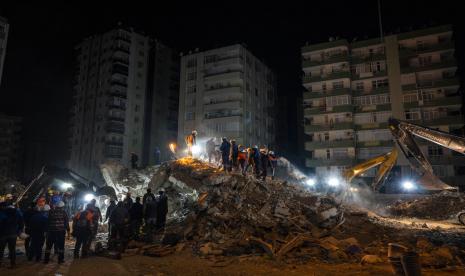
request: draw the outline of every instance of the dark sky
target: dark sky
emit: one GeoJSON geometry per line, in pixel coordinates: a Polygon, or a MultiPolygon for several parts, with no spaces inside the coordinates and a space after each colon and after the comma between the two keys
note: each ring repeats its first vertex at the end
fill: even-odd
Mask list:
{"type": "MultiPolygon", "coordinates": [[[[377,1],[334,1],[306,1],[312,5],[303,5],[301,1],[277,5],[269,1],[250,7],[252,1],[244,2],[235,1],[221,2],[204,7],[194,7],[180,2],[170,7],[164,5],[152,6],[163,1],[152,1],[151,6],[141,3],[108,4],[99,6],[98,1],[90,4],[84,2],[80,5],[49,5],[43,2],[33,5],[6,3],[0,3],[0,15],[9,19],[10,31],[3,80],[0,89],[0,112],[24,117],[25,146],[28,151],[32,142],[39,142],[43,153],[39,161],[55,163],[64,166],[67,144],[67,123],[71,101],[74,61],[73,46],[85,37],[106,31],[116,26],[118,21],[154,36],[172,47],[182,51],[196,48],[205,49],[237,42],[245,42],[255,55],[263,59],[278,74],[278,94],[287,95],[289,114],[278,114],[283,121],[295,122],[295,96],[301,92],[299,76],[300,70],[299,49],[307,41],[314,43],[327,41],[329,36],[338,36],[350,39],[354,37],[362,38],[378,36],[377,1]]],[[[410,27],[420,28],[430,24],[456,24],[463,39],[463,25],[456,13],[460,10],[454,3],[459,1],[390,1],[382,0],[383,27],[386,33],[406,30],[410,27]]],[[[290,138],[289,144],[296,144],[295,126],[290,122],[290,138]]]]}

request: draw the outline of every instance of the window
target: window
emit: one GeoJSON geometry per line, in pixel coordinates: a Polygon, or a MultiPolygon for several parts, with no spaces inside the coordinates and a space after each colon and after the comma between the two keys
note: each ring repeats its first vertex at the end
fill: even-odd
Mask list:
{"type": "Polygon", "coordinates": [[[333,88],[334,90],[338,89],[342,89],[344,86],[344,85],[343,81],[336,81],[338,82],[333,82],[333,88]]]}
{"type": "Polygon", "coordinates": [[[190,85],[192,86],[188,86],[186,89],[186,92],[189,94],[196,93],[196,86],[194,85],[190,85]]]}
{"type": "Polygon", "coordinates": [[[408,94],[404,95],[404,103],[414,102],[418,101],[418,98],[416,93],[414,94],[408,94]]]}
{"type": "Polygon", "coordinates": [[[189,111],[188,110],[185,114],[185,120],[194,120],[195,118],[195,112],[189,111]]]}
{"type": "Polygon", "coordinates": [[[359,91],[363,91],[364,89],[364,82],[357,82],[356,85],[356,90],[359,91]]]}
{"type": "Polygon", "coordinates": [[[420,67],[422,67],[427,66],[432,64],[432,56],[420,56],[418,59],[420,67]]]}
{"type": "Polygon", "coordinates": [[[135,105],[135,110],[137,113],[140,109],[140,106],[139,105],[135,105]]]}
{"type": "Polygon", "coordinates": [[[205,64],[212,63],[216,61],[217,60],[217,56],[215,55],[207,55],[209,56],[205,56],[204,61],[205,64]]]}
{"type": "Polygon", "coordinates": [[[196,80],[197,76],[197,72],[188,72],[187,76],[187,80],[196,80]]]}
{"type": "Polygon", "coordinates": [[[325,140],[325,141],[329,141],[329,134],[327,131],[325,134],[324,132],[325,140]]]}
{"type": "Polygon", "coordinates": [[[350,102],[350,100],[348,95],[343,95],[345,96],[339,96],[327,97],[326,100],[326,106],[331,106],[348,105],[350,102]]]}
{"type": "Polygon", "coordinates": [[[327,90],[327,86],[326,83],[322,83],[322,90],[323,92],[327,90]]]}
{"type": "Polygon", "coordinates": [[[255,88],[255,96],[259,97],[258,96],[258,90],[259,89],[255,88]]]}
{"type": "Polygon", "coordinates": [[[389,86],[388,81],[388,79],[383,79],[379,80],[373,80],[372,83],[373,89],[381,88],[383,87],[387,87],[389,86]]]}
{"type": "Polygon", "coordinates": [[[420,112],[417,110],[406,110],[405,113],[406,120],[412,121],[413,120],[419,120],[420,118],[420,112]]]}
{"type": "Polygon", "coordinates": [[[187,67],[189,68],[198,66],[197,65],[197,58],[192,58],[187,61],[187,67]]]}

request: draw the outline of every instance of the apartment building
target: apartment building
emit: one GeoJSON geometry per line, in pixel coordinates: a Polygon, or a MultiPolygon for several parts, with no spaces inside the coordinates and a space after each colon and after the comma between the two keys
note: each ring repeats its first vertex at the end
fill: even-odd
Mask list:
{"type": "MultiPolygon", "coordinates": [[[[458,92],[459,81],[456,75],[457,65],[454,59],[454,45],[451,26],[447,25],[386,36],[383,40],[378,38],[367,40],[349,42],[343,39],[302,47],[302,68],[305,73],[303,84],[307,90],[303,96],[306,166],[314,169],[316,174],[323,175],[335,170],[341,170],[373,157],[390,151],[394,145],[393,139],[387,126],[388,119],[392,117],[458,134],[463,126],[463,116],[460,111],[462,100],[458,92]]],[[[422,149],[431,162],[436,175],[451,185],[458,185],[463,182],[465,171],[465,158],[451,151],[427,142],[419,141],[422,149]]],[[[414,174],[404,158],[400,158],[396,168],[405,178],[414,174]]],[[[364,174],[361,180],[369,184],[376,171],[373,169],[364,174]]]]}
{"type": "Polygon", "coordinates": [[[276,126],[274,109],[276,97],[276,78],[273,72],[261,61],[242,45],[238,44],[201,52],[192,52],[181,57],[181,65],[179,106],[178,143],[183,145],[185,136],[196,130],[201,141],[211,137],[234,139],[240,144],[247,145],[266,145],[270,147],[274,147],[276,126]]]}
{"type": "Polygon", "coordinates": [[[2,84],[1,83],[3,72],[4,63],[6,51],[8,37],[9,25],[7,19],[3,17],[0,17],[0,85],[2,84]]]}
{"type": "MultiPolygon", "coordinates": [[[[171,72],[177,68],[169,64],[177,64],[176,57],[167,47],[146,35],[129,28],[119,28],[86,39],[76,46],[77,57],[74,101],[71,122],[71,149],[69,167],[87,178],[99,182],[101,178],[99,167],[101,163],[111,160],[119,162],[126,166],[130,165],[131,152],[137,154],[139,158],[139,165],[153,164],[155,147],[160,146],[165,136],[153,137],[153,128],[166,129],[169,123],[155,126],[155,122],[164,121],[168,112],[176,112],[177,108],[158,109],[161,104],[168,106],[170,96],[178,90],[176,79],[171,72]]],[[[169,126],[173,131],[175,126],[169,126]]]]}
{"type": "Polygon", "coordinates": [[[22,149],[21,142],[22,118],[14,116],[10,116],[0,113],[0,176],[2,176],[15,179],[19,179],[21,172],[22,149]]]}

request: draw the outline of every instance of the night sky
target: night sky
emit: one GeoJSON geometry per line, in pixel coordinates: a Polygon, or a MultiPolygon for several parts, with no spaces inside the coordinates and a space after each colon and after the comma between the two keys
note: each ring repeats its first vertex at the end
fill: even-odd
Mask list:
{"type": "MultiPolygon", "coordinates": [[[[280,121],[288,122],[289,128],[288,148],[294,156],[298,156],[297,135],[296,97],[302,92],[300,81],[300,48],[307,41],[311,43],[326,42],[330,36],[351,39],[355,37],[359,40],[379,36],[376,0],[366,1],[306,1],[312,4],[305,6],[296,1],[287,6],[270,4],[271,0],[252,7],[252,1],[244,2],[235,1],[221,2],[200,8],[180,3],[171,7],[159,4],[163,1],[152,1],[150,7],[146,4],[129,2],[100,5],[96,2],[90,4],[83,2],[79,5],[51,5],[47,4],[25,5],[1,2],[0,15],[9,19],[10,29],[3,79],[0,89],[0,112],[24,117],[24,142],[26,167],[36,164],[49,163],[65,166],[68,143],[68,119],[71,102],[74,61],[73,47],[81,40],[93,34],[105,32],[117,26],[118,21],[157,38],[169,46],[184,52],[194,48],[207,49],[239,42],[245,43],[252,52],[270,66],[278,75],[278,95],[286,95],[288,112],[277,111],[280,121]],[[31,162],[33,151],[37,153],[31,162]]],[[[383,1],[382,6],[384,32],[389,33],[442,24],[453,24],[457,32],[456,40],[463,50],[464,26],[457,13],[461,10],[451,1],[383,1]]],[[[459,51],[459,64],[463,65],[463,53],[459,51]]],[[[26,172],[26,178],[30,177],[31,172],[26,172]]]]}

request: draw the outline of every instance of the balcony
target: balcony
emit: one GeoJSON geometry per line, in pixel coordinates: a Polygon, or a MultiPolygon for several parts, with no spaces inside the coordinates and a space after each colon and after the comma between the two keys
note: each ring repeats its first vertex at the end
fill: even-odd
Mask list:
{"type": "Polygon", "coordinates": [[[464,122],[462,118],[462,115],[458,115],[454,116],[447,116],[439,118],[436,118],[432,120],[423,120],[423,124],[429,126],[448,125],[458,125],[463,126],[464,122]]]}
{"type": "Polygon", "coordinates": [[[359,113],[368,112],[384,111],[388,111],[391,110],[391,104],[381,104],[379,105],[372,105],[356,106],[355,108],[355,112],[359,113]]]}
{"type": "Polygon", "coordinates": [[[338,113],[342,113],[353,112],[354,109],[352,105],[340,105],[342,106],[324,107],[318,107],[304,108],[304,116],[316,115],[319,114],[338,113]]]}
{"type": "Polygon", "coordinates": [[[350,88],[342,88],[344,89],[327,90],[329,91],[322,92],[318,92],[314,91],[310,92],[304,92],[303,94],[303,98],[304,100],[309,99],[313,99],[318,98],[335,96],[346,95],[352,95],[350,88]]]}
{"type": "Polygon", "coordinates": [[[373,123],[359,124],[355,124],[355,129],[358,130],[378,129],[384,129],[388,128],[388,123],[386,122],[382,122],[380,123],[373,123]]]}
{"type": "Polygon", "coordinates": [[[334,148],[341,148],[354,147],[355,145],[354,139],[340,139],[342,140],[324,141],[319,141],[305,142],[305,150],[309,151],[317,149],[334,148]]]}
{"type": "Polygon", "coordinates": [[[305,83],[320,82],[318,81],[345,78],[349,78],[351,77],[351,73],[348,71],[340,71],[338,72],[334,72],[318,76],[304,76],[303,81],[305,83]]]}
{"type": "Polygon", "coordinates": [[[413,84],[403,85],[402,88],[404,92],[409,91],[416,90],[419,88],[434,88],[439,87],[458,86],[459,82],[458,78],[452,78],[446,78],[438,80],[430,81],[424,81],[417,84],[413,84]]]}
{"type": "Polygon", "coordinates": [[[110,83],[113,87],[113,85],[117,86],[121,86],[122,87],[127,88],[127,86],[128,86],[126,82],[121,80],[115,79],[111,79],[110,83]]]}
{"type": "Polygon", "coordinates": [[[108,95],[120,98],[126,99],[127,97],[126,91],[122,91],[117,89],[112,88],[108,93],[108,95]]]}
{"type": "Polygon", "coordinates": [[[218,102],[212,103],[205,103],[204,106],[204,110],[213,110],[232,109],[239,109],[243,106],[241,106],[241,101],[237,100],[231,100],[229,101],[218,102]]]}
{"type": "Polygon", "coordinates": [[[236,69],[234,70],[230,70],[220,71],[216,72],[204,73],[204,78],[206,78],[220,75],[224,75],[232,73],[237,73],[235,72],[241,73],[244,71],[241,69],[236,69]]]}
{"type": "Polygon", "coordinates": [[[302,67],[308,67],[319,66],[321,65],[334,63],[345,62],[349,61],[349,56],[346,54],[338,54],[340,55],[335,55],[324,58],[326,59],[320,60],[310,60],[302,59],[302,67]]]}
{"type": "Polygon", "coordinates": [[[404,103],[404,107],[409,109],[410,108],[416,108],[421,106],[425,107],[438,106],[461,105],[461,96],[454,96],[450,97],[436,98],[429,101],[424,101],[422,105],[420,105],[418,101],[412,102],[404,103]]]}
{"type": "Polygon", "coordinates": [[[113,146],[117,146],[121,147],[123,146],[123,142],[121,141],[105,141],[105,144],[108,145],[113,146]]]}
{"type": "Polygon", "coordinates": [[[301,47],[301,51],[302,53],[316,51],[331,48],[342,46],[344,46],[348,47],[349,44],[346,39],[345,41],[343,38],[343,40],[339,40],[322,43],[301,47]]]}
{"type": "Polygon", "coordinates": [[[311,133],[319,131],[339,130],[353,129],[355,127],[354,126],[353,122],[337,122],[333,124],[320,125],[314,124],[316,125],[310,124],[312,125],[305,125],[304,128],[305,133],[311,133]]]}
{"type": "Polygon", "coordinates": [[[384,71],[370,72],[358,74],[352,74],[352,80],[356,80],[372,78],[379,77],[387,76],[387,72],[385,69],[384,71]]]}
{"type": "Polygon", "coordinates": [[[115,57],[116,56],[112,57],[112,59],[115,63],[116,62],[123,64],[127,66],[129,65],[129,58],[115,57]]]}
{"type": "Polygon", "coordinates": [[[118,122],[124,122],[125,120],[125,118],[113,116],[112,115],[108,115],[107,118],[109,121],[118,122]]]}
{"type": "Polygon", "coordinates": [[[107,132],[115,133],[124,134],[125,131],[124,124],[120,122],[113,122],[111,121],[106,124],[106,128],[105,128],[107,132]]]}
{"type": "Polygon", "coordinates": [[[351,62],[352,64],[356,64],[370,62],[375,61],[386,60],[386,56],[385,53],[373,53],[375,54],[360,56],[351,56],[351,62]]]}
{"type": "Polygon", "coordinates": [[[443,60],[440,62],[422,66],[415,67],[411,66],[405,66],[401,67],[401,73],[404,74],[416,72],[434,70],[444,68],[453,67],[457,66],[457,62],[453,59],[445,59],[447,60],[443,60]]]}
{"type": "Polygon", "coordinates": [[[110,100],[107,104],[108,108],[111,109],[126,110],[126,106],[123,104],[117,104],[111,101],[110,100]]]}
{"type": "Polygon", "coordinates": [[[317,167],[338,166],[351,166],[355,164],[355,160],[354,157],[346,156],[348,157],[341,158],[323,159],[311,158],[307,158],[306,161],[306,166],[309,167],[317,167]]]}
{"type": "Polygon", "coordinates": [[[242,116],[241,114],[225,112],[218,113],[214,114],[204,114],[204,119],[207,120],[215,119],[226,118],[230,119],[239,118],[242,116]]]}
{"type": "Polygon", "coordinates": [[[363,90],[361,91],[357,90],[353,91],[353,95],[354,97],[361,96],[371,95],[382,94],[389,93],[389,87],[378,87],[380,88],[376,88],[369,91],[365,91],[363,90]]]}
{"type": "Polygon", "coordinates": [[[393,147],[394,145],[394,141],[390,140],[386,140],[382,141],[378,140],[379,141],[370,141],[356,142],[357,148],[379,147],[393,147]]]}
{"type": "Polygon", "coordinates": [[[232,71],[228,72],[225,72],[217,73],[210,75],[204,76],[204,81],[215,81],[229,79],[234,79],[241,80],[244,78],[244,74],[242,72],[238,71],[232,71]]]}
{"type": "Polygon", "coordinates": [[[409,48],[403,48],[399,49],[399,53],[400,57],[413,57],[419,54],[444,50],[452,49],[456,48],[455,47],[452,41],[446,41],[441,43],[426,45],[420,48],[413,48],[415,49],[409,48]]]}
{"type": "Polygon", "coordinates": [[[233,97],[241,97],[242,95],[242,87],[238,85],[232,85],[228,86],[224,86],[212,87],[205,89],[203,94],[204,98],[204,100],[208,101],[208,97],[210,96],[221,95],[227,95],[233,97]]]}

